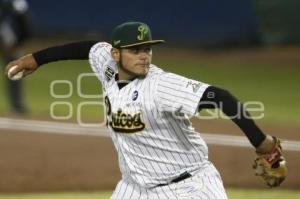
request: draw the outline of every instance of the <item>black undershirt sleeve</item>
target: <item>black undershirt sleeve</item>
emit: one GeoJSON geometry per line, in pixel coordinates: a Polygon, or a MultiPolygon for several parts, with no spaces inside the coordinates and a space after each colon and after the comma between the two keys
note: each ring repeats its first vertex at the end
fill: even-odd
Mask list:
{"type": "Polygon", "coordinates": [[[56,46],[47,48],[33,53],[33,57],[34,57],[38,65],[39,66],[51,62],[63,60],[84,60],[88,59],[89,53],[90,50],[92,46],[98,42],[99,41],[79,41],[81,42],[77,42],[56,46]]]}
{"type": "Polygon", "coordinates": [[[203,109],[219,108],[243,131],[253,146],[255,147],[259,146],[266,137],[266,136],[256,125],[254,121],[251,117],[248,111],[246,111],[241,102],[237,99],[229,92],[223,89],[213,86],[209,86],[204,93],[200,101],[199,106],[199,112],[203,109]]]}

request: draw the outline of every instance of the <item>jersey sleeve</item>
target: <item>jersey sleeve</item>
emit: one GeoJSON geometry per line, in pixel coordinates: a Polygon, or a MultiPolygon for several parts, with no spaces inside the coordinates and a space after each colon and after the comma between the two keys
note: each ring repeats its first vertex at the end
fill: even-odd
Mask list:
{"type": "Polygon", "coordinates": [[[112,47],[109,43],[103,42],[99,42],[94,45],[90,50],[89,55],[89,62],[91,66],[92,69],[98,78],[102,83],[109,81],[114,75],[116,73],[117,67],[116,69],[116,64],[113,59],[110,52],[112,47]]]}
{"type": "Polygon", "coordinates": [[[173,112],[178,112],[183,113],[189,115],[195,115],[198,111],[198,106],[204,92],[209,85],[201,82],[186,78],[182,76],[171,73],[164,73],[159,76],[156,82],[155,96],[156,102],[159,107],[160,111],[173,112]]]}

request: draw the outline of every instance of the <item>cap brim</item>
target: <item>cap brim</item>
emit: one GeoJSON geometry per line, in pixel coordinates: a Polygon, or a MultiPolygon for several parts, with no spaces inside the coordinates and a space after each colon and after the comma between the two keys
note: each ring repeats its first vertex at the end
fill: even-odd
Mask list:
{"type": "Polygon", "coordinates": [[[127,45],[123,45],[119,47],[121,48],[125,48],[137,46],[147,44],[153,45],[158,44],[165,43],[165,41],[163,40],[150,40],[152,41],[148,41],[136,43],[127,45]]]}

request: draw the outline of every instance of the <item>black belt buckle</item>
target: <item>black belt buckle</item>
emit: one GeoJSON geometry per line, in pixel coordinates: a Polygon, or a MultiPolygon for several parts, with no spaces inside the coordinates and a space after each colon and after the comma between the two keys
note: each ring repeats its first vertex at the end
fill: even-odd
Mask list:
{"type": "Polygon", "coordinates": [[[186,179],[192,176],[191,174],[186,171],[185,172],[181,174],[176,178],[171,181],[172,183],[176,183],[186,179]]]}

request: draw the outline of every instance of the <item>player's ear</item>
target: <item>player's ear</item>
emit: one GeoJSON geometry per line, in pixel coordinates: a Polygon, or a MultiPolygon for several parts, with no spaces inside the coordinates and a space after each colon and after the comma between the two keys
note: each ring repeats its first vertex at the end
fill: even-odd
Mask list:
{"type": "Polygon", "coordinates": [[[111,51],[112,58],[117,62],[121,61],[120,60],[120,50],[116,48],[112,48],[111,51]]]}

